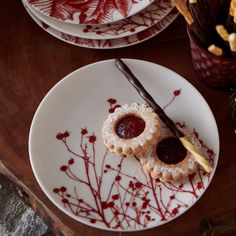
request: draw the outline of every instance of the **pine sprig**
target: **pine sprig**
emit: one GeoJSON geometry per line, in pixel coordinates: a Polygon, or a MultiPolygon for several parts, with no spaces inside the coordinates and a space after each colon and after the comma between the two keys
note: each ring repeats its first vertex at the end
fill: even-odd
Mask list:
{"type": "Polygon", "coordinates": [[[232,88],[231,91],[232,93],[230,97],[229,96],[230,101],[229,105],[232,107],[232,111],[231,116],[232,119],[236,120],[236,88],[232,88]]]}

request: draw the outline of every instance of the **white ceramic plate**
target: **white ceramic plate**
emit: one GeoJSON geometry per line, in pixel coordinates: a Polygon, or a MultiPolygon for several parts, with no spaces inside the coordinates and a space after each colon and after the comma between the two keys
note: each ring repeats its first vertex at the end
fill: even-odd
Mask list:
{"type": "Polygon", "coordinates": [[[202,195],[210,184],[218,162],[219,146],[219,138],[216,123],[212,113],[205,100],[193,86],[178,74],[162,66],[141,60],[126,59],[125,61],[147,90],[174,121],[184,124],[191,130],[197,133],[204,146],[205,154],[213,166],[213,171],[209,174],[205,173],[200,167],[195,174],[175,183],[162,183],[151,178],[142,171],[139,161],[134,158],[122,158],[108,152],[102,141],[101,130],[103,123],[107,116],[117,105],[130,104],[134,102],[143,103],[136,91],[129,83],[115,66],[114,60],[103,61],[86,66],[75,71],[56,84],[45,97],[37,109],[32,122],[29,138],[29,149],[30,159],[33,171],[40,186],[51,201],[64,212],[73,218],[87,225],[106,230],[123,231],[135,231],[155,227],[175,219],[191,207],[202,195]]]}
{"type": "Polygon", "coordinates": [[[54,0],[27,0],[27,5],[30,5],[40,12],[57,20],[70,23],[77,24],[90,24],[88,25],[97,24],[102,24],[109,23],[123,19],[133,15],[141,11],[153,2],[153,0],[104,0],[79,0],[75,1],[67,0],[62,1],[54,0]]]}
{"type": "MultiPolygon", "coordinates": [[[[166,0],[162,1],[157,0],[145,9],[142,11],[130,17],[123,20],[108,24],[98,25],[80,25],[70,24],[65,22],[59,21],[47,16],[36,10],[32,7],[28,6],[31,12],[39,19],[43,22],[47,24],[51,27],[57,30],[70,35],[73,36],[90,39],[112,39],[124,37],[140,32],[147,29],[155,24],[166,16],[174,7],[170,0],[166,0]]],[[[27,0],[23,0],[24,4],[26,4],[27,0]]]]}
{"type": "Polygon", "coordinates": [[[100,40],[92,39],[88,39],[72,36],[68,34],[63,33],[49,26],[38,19],[30,10],[26,5],[24,5],[27,11],[31,17],[41,28],[45,30],[50,34],[59,39],[63,41],[74,45],[77,46],[88,48],[99,49],[109,49],[120,48],[134,45],[145,41],[153,37],[159,33],[171,24],[178,15],[179,13],[175,7],[166,17],[165,17],[153,26],[149,28],[148,29],[133,35],[121,38],[113,39],[100,40]]]}

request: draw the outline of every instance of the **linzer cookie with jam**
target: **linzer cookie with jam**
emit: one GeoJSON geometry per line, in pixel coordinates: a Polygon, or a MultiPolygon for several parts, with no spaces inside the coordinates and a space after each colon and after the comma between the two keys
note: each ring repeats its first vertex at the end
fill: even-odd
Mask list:
{"type": "Polygon", "coordinates": [[[140,157],[148,149],[157,143],[160,135],[160,122],[158,114],[155,113],[153,109],[144,104],[132,103],[134,104],[128,105],[127,104],[115,109],[114,113],[110,114],[106,120],[103,125],[102,132],[102,136],[105,144],[110,151],[115,153],[121,156],[135,156],[140,157]]]}
{"type": "MultiPolygon", "coordinates": [[[[146,172],[150,173],[153,178],[159,178],[162,182],[169,181],[176,181],[195,172],[197,168],[198,164],[195,158],[190,152],[186,150],[178,138],[176,138],[164,124],[161,127],[161,131],[160,138],[157,144],[153,149],[152,152],[147,151],[140,159],[143,168],[146,172]]],[[[185,135],[188,140],[196,149],[201,150],[201,145],[199,141],[196,136],[185,127],[178,127],[185,135]]]]}

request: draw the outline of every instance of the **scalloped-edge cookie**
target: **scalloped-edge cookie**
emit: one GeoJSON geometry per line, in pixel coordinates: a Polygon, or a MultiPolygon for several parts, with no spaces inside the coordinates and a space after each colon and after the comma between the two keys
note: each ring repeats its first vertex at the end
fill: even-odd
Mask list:
{"type": "MultiPolygon", "coordinates": [[[[153,178],[159,178],[162,182],[168,181],[173,182],[178,180],[195,172],[197,168],[198,164],[194,157],[191,153],[186,150],[185,156],[180,162],[173,164],[165,162],[158,157],[157,152],[157,148],[160,143],[167,138],[171,138],[176,139],[168,128],[163,124],[161,124],[161,129],[160,138],[157,144],[152,148],[147,149],[143,156],[140,159],[141,164],[146,173],[150,173],[153,178]]],[[[191,142],[198,150],[202,150],[202,146],[197,138],[194,133],[190,132],[186,127],[181,127],[177,127],[184,133],[190,143],[191,142]]]]}
{"type": "Polygon", "coordinates": [[[135,156],[140,157],[150,146],[153,147],[158,141],[160,134],[160,121],[159,116],[155,113],[153,109],[144,104],[132,103],[134,104],[128,105],[126,104],[120,107],[115,109],[114,113],[109,114],[108,118],[104,122],[102,130],[102,136],[105,144],[110,151],[115,153],[121,156],[135,156]]]}

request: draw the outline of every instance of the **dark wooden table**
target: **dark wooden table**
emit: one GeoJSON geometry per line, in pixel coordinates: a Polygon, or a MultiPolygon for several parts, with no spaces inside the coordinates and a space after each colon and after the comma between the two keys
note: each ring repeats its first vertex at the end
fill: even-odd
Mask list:
{"type": "Polygon", "coordinates": [[[236,136],[235,132],[236,122],[230,119],[229,95],[227,91],[215,90],[207,87],[198,80],[193,70],[188,40],[183,19],[180,17],[162,33],[152,39],[138,45],[121,49],[107,50],[96,50],[77,47],[65,43],[51,36],[36,25],[26,12],[20,1],[2,1],[0,28],[0,139],[0,171],[11,178],[21,187],[26,199],[45,220],[55,234],[74,235],[91,235],[102,236],[119,234],[95,229],[82,224],[72,219],[63,213],[53,205],[41,190],[34,176],[29,162],[28,149],[28,138],[31,121],[35,111],[40,102],[53,85],[70,72],[87,64],[116,57],[135,58],[149,61],[163,65],[175,71],[187,79],[198,89],[208,102],[215,116],[219,128],[220,138],[220,158],[216,173],[210,186],[198,202],[184,214],[175,220],[162,226],[144,232],[130,233],[122,233],[122,235],[141,235],[145,234],[152,235],[200,235],[204,223],[212,221],[212,225],[232,219],[236,212],[236,136]]]}

